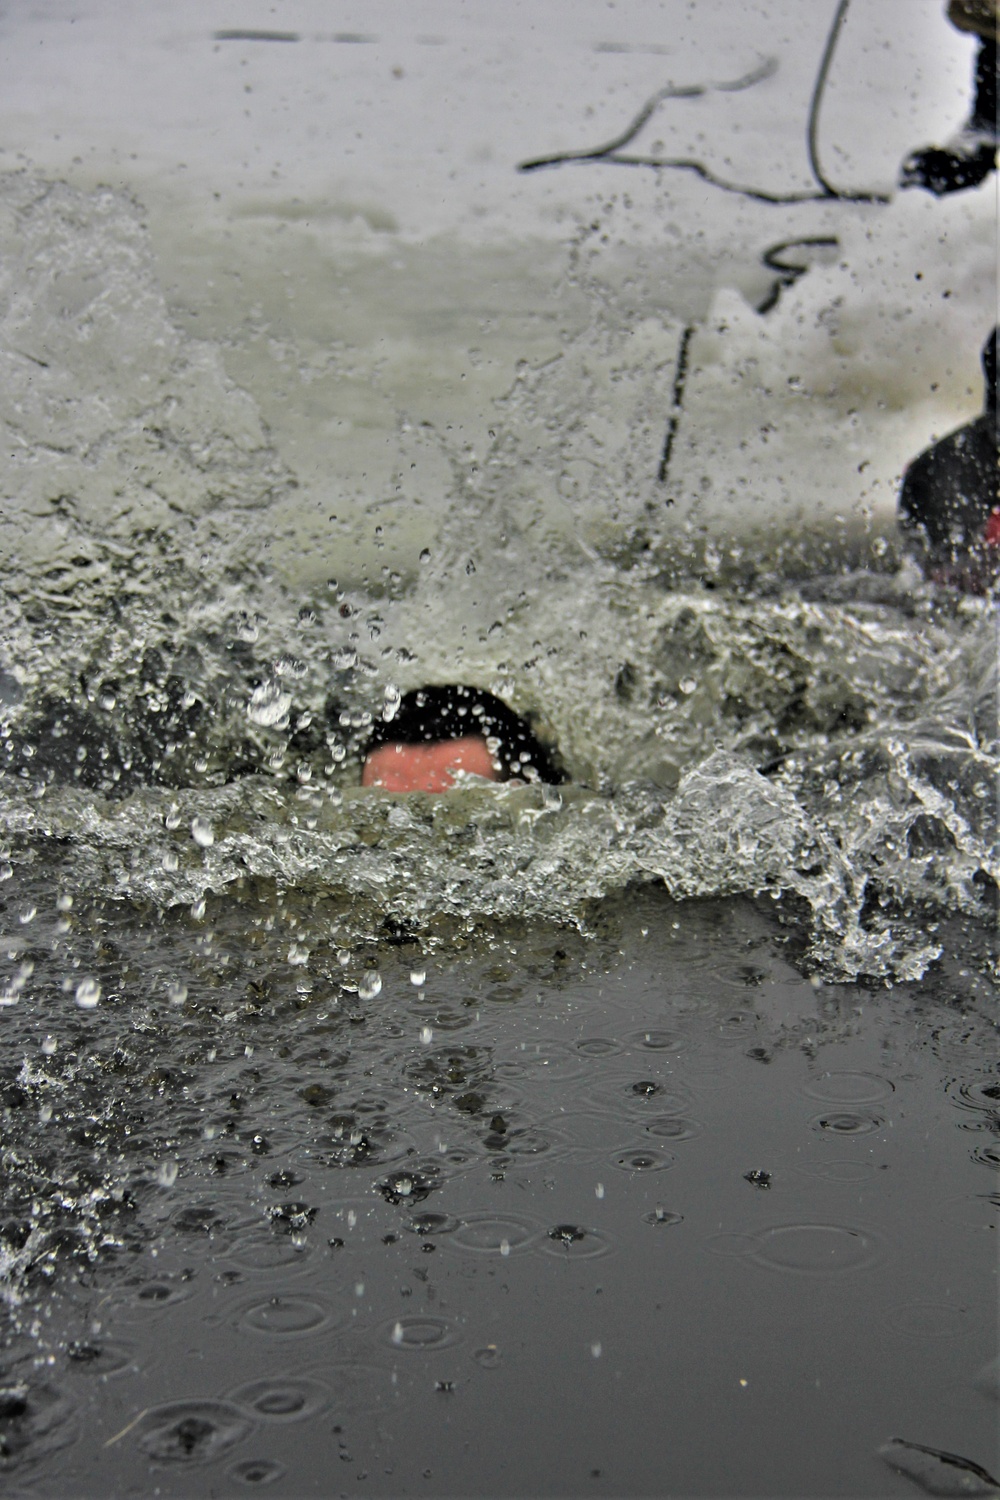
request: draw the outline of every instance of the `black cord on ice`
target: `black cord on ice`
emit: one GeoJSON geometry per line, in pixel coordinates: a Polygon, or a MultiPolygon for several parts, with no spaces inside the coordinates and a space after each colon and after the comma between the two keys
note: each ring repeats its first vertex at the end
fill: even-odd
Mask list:
{"type": "MultiPolygon", "coordinates": [[[[683,408],[683,401],[688,365],[688,355],[690,343],[695,331],[695,325],[690,324],[685,327],[679,345],[674,380],[671,412],[657,473],[657,481],[662,484],[666,482],[674,442],[683,408]]],[[[672,499],[668,498],[666,504],[673,504],[672,499]]]]}
{"type": "Polygon", "coordinates": [[[772,75],[777,70],[777,59],[767,57],[761,65],[735,80],[714,84],[699,84],[686,86],[666,85],[651,96],[623,132],[602,146],[574,151],[568,151],[531,159],[518,165],[518,171],[528,172],[573,161],[616,160],[629,160],[616,157],[616,153],[634,139],[661,103],[668,99],[701,97],[714,90],[732,92],[743,90],[772,75]]]}
{"type": "Polygon", "coordinates": [[[888,195],[871,192],[840,191],[830,184],[821,170],[818,153],[818,130],[821,104],[838,38],[848,10],[849,0],[839,0],[824,49],[811,96],[807,129],[807,148],[811,171],[821,191],[807,190],[777,193],[731,182],[717,176],[699,160],[684,158],[668,158],[623,153],[622,149],[633,140],[662,102],[668,99],[700,97],[713,90],[734,91],[745,89],[772,75],[777,67],[776,59],[769,58],[758,68],[734,81],[712,85],[666,86],[649,98],[624,131],[610,141],[595,148],[562,152],[530,159],[519,164],[518,170],[524,172],[575,162],[605,162],[617,165],[691,171],[716,188],[765,203],[790,204],[830,200],[875,203],[887,203],[888,195]]]}
{"type": "Polygon", "coordinates": [[[835,249],[840,245],[837,237],[821,236],[806,236],[781,241],[769,247],[761,256],[762,264],[776,273],[776,279],[766,296],[757,306],[756,311],[762,314],[771,310],[777,303],[783,290],[791,286],[809,270],[809,263],[782,258],[786,251],[800,247],[807,248],[811,247],[835,249]]]}

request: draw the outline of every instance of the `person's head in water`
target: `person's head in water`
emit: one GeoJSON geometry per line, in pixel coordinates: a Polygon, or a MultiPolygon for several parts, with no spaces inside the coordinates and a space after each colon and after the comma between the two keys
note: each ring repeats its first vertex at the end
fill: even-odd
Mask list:
{"type": "Polygon", "coordinates": [[[1000,560],[1000,496],[998,490],[997,391],[997,331],[995,327],[983,347],[984,401],[982,414],[927,448],[905,470],[899,497],[900,525],[918,537],[932,578],[977,591],[987,588],[1000,560]]]}
{"type": "Polygon", "coordinates": [[[541,744],[528,722],[495,696],[472,686],[452,684],[419,688],[404,695],[390,721],[377,722],[367,743],[361,785],[395,792],[449,790],[460,772],[472,773],[493,781],[518,781],[560,784],[565,778],[552,753],[541,744]]]}

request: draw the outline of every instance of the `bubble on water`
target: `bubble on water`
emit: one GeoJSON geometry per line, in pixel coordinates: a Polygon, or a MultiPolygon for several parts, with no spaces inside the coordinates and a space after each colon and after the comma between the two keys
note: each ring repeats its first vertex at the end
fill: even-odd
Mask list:
{"type": "Polygon", "coordinates": [[[689,677],[682,678],[678,685],[682,693],[688,696],[695,692],[698,686],[697,678],[689,677]]]}
{"type": "Polygon", "coordinates": [[[165,1160],[158,1165],[155,1175],[156,1184],[165,1189],[169,1189],[173,1187],[177,1180],[179,1172],[178,1162],[174,1160],[165,1160]]]}
{"type": "Polygon", "coordinates": [[[100,1000],[102,991],[100,983],[92,978],[86,978],[76,986],[75,995],[76,1005],[82,1009],[87,1010],[96,1008],[100,1000]]]}
{"type": "Polygon", "coordinates": [[[250,721],[262,727],[275,728],[287,727],[288,715],[292,705],[292,697],[275,683],[262,683],[253,690],[246,712],[250,721]]]}
{"type": "Polygon", "coordinates": [[[413,969],[410,974],[410,981],[412,985],[419,988],[425,984],[426,978],[426,971],[421,969],[413,969]]]}
{"type": "Polygon", "coordinates": [[[186,985],[178,981],[172,981],[167,983],[167,993],[170,1003],[177,1006],[183,1005],[187,998],[188,994],[188,989],[186,985]]]}
{"type": "Polygon", "coordinates": [[[502,1357],[498,1348],[495,1344],[489,1344],[474,1351],[473,1358],[478,1365],[484,1369],[491,1370],[498,1368],[501,1363],[502,1357]]]}
{"type": "Polygon", "coordinates": [[[370,969],[365,971],[358,985],[357,993],[360,1000],[369,1000],[375,998],[382,990],[382,978],[378,970],[370,969]]]}
{"type": "Polygon", "coordinates": [[[169,850],[164,853],[162,860],[162,866],[165,871],[169,873],[177,872],[179,865],[179,858],[177,854],[174,850],[169,850]]]}
{"type": "Polygon", "coordinates": [[[214,830],[209,820],[201,816],[195,816],[191,822],[191,834],[194,841],[202,848],[207,848],[214,844],[215,838],[214,830]]]}

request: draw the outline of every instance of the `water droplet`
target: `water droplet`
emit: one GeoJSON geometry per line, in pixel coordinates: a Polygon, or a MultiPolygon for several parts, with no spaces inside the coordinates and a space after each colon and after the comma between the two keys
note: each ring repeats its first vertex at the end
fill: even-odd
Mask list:
{"type": "Polygon", "coordinates": [[[359,999],[366,1001],[374,998],[382,991],[382,979],[378,970],[370,969],[365,971],[359,983],[357,991],[359,999]]]}
{"type": "Polygon", "coordinates": [[[160,1187],[168,1189],[173,1187],[177,1179],[179,1170],[178,1163],[174,1160],[165,1160],[158,1165],[155,1175],[155,1180],[160,1187]]]}
{"type": "Polygon", "coordinates": [[[37,913],[37,908],[34,904],[25,908],[19,913],[18,918],[19,922],[23,925],[28,925],[33,921],[37,913]]]}
{"type": "Polygon", "coordinates": [[[172,803],[164,818],[164,826],[169,831],[174,831],[180,826],[181,818],[178,804],[172,803]]]}
{"type": "Polygon", "coordinates": [[[204,919],[206,908],[206,902],[203,896],[194,902],[191,907],[191,914],[194,919],[198,921],[204,919]]]}
{"type": "Polygon", "coordinates": [[[43,1040],[41,1044],[41,1050],[44,1055],[50,1057],[54,1055],[58,1048],[58,1042],[56,1038],[48,1034],[43,1040]]]}
{"type": "Polygon", "coordinates": [[[215,838],[214,830],[210,822],[202,816],[196,816],[191,823],[191,835],[195,842],[202,848],[207,848],[214,844],[215,838]]]}
{"type": "Polygon", "coordinates": [[[670,1226],[678,1224],[683,1221],[683,1216],[658,1205],[654,1210],[644,1216],[645,1222],[658,1226],[670,1226]]]}
{"type": "Polygon", "coordinates": [[[13,874],[13,868],[9,861],[3,859],[0,863],[0,881],[5,881],[10,879],[13,874]]]}
{"type": "Polygon", "coordinates": [[[447,1320],[429,1315],[417,1315],[402,1318],[394,1322],[388,1331],[390,1342],[397,1348],[419,1351],[447,1347],[457,1340],[457,1332],[447,1320]]]}
{"type": "Polygon", "coordinates": [[[162,865],[163,869],[168,872],[175,872],[179,867],[179,859],[177,853],[172,850],[168,850],[163,854],[162,865]]]}
{"type": "Polygon", "coordinates": [[[432,1043],[434,1034],[433,1029],[429,1026],[425,1026],[421,1028],[420,1035],[420,1041],[426,1045],[432,1043]]]}
{"type": "Polygon", "coordinates": [[[310,954],[310,949],[302,944],[294,943],[290,945],[288,953],[288,963],[294,966],[305,966],[308,962],[310,954]]]}
{"type": "Polygon", "coordinates": [[[72,909],[74,900],[73,896],[68,893],[62,893],[57,897],[56,904],[56,909],[61,912],[67,912],[72,909]]]}
{"type": "Polygon", "coordinates": [[[418,988],[423,986],[426,980],[426,971],[416,969],[410,972],[410,981],[413,986],[418,988]]]}
{"type": "Polygon", "coordinates": [[[101,984],[93,978],[86,978],[77,985],[75,992],[76,1004],[82,1009],[95,1009],[101,997],[101,984]]]}
{"type": "Polygon", "coordinates": [[[591,1345],[591,1350],[590,1350],[592,1357],[596,1359],[602,1356],[602,1345],[600,1341],[594,1341],[591,1345]]]}
{"type": "Polygon", "coordinates": [[[684,677],[678,684],[680,691],[686,695],[692,694],[697,688],[698,684],[697,679],[690,677],[684,677]]]}
{"type": "Polygon", "coordinates": [[[292,696],[285,692],[276,683],[263,683],[253,690],[247,709],[247,717],[254,723],[262,727],[282,728],[287,726],[288,715],[292,705],[292,696]]]}

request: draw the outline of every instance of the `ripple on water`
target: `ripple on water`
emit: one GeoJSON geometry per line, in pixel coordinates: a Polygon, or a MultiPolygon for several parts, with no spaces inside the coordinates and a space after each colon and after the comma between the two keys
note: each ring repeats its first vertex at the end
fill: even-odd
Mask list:
{"type": "Polygon", "coordinates": [[[690,1039],[680,1031],[660,1028],[645,1028],[627,1035],[626,1039],[631,1045],[647,1051],[661,1053],[678,1053],[686,1049],[690,1044],[690,1039]]]}
{"type": "Polygon", "coordinates": [[[49,1384],[32,1382],[33,1361],[21,1361],[25,1373],[8,1369],[3,1385],[14,1389],[18,1398],[9,1415],[0,1420],[0,1439],[2,1443],[3,1473],[8,1473],[18,1468],[33,1468],[45,1462],[51,1455],[74,1441],[77,1437],[78,1425],[75,1407],[59,1389],[49,1384]]]}
{"type": "Polygon", "coordinates": [[[187,1300],[193,1295],[194,1288],[190,1281],[165,1277],[148,1281],[135,1289],[125,1307],[121,1309],[119,1315],[147,1317],[172,1307],[177,1304],[187,1300]]]}
{"type": "Polygon", "coordinates": [[[453,1233],[459,1226],[460,1221],[452,1216],[442,1213],[426,1212],[413,1215],[404,1225],[405,1230],[422,1237],[428,1237],[453,1233]]]}
{"type": "Polygon", "coordinates": [[[877,1114],[844,1109],[824,1112],[812,1118],[809,1123],[813,1130],[840,1136],[855,1136],[866,1135],[882,1129],[885,1123],[885,1117],[877,1114]]]}
{"type": "Polygon", "coordinates": [[[576,1050],[585,1057],[601,1057],[620,1053],[624,1050],[620,1042],[611,1038],[593,1037],[578,1040],[575,1044],[576,1050]]]}
{"type": "Polygon", "coordinates": [[[970,1332],[973,1326],[967,1310],[946,1303],[910,1302],[891,1309],[886,1313],[886,1320],[894,1331],[911,1337],[936,1339],[954,1337],[970,1332]]]}
{"type": "Polygon", "coordinates": [[[243,1384],[228,1394],[228,1400],[251,1411],[256,1417],[269,1422],[286,1423],[311,1418],[329,1402],[330,1394],[326,1387],[317,1380],[296,1375],[276,1375],[243,1384]]]}
{"type": "Polygon", "coordinates": [[[466,1216],[452,1237],[452,1242],[465,1250],[481,1253],[507,1255],[522,1250],[532,1243],[540,1231],[540,1226],[521,1216],[483,1214],[466,1216]]]}
{"type": "Polygon", "coordinates": [[[989,1142],[977,1146],[970,1154],[972,1160],[990,1167],[1000,1167],[1000,1143],[989,1142]]]}
{"type": "Polygon", "coordinates": [[[658,1227],[670,1227],[683,1222],[683,1215],[659,1206],[642,1216],[645,1223],[658,1227]]]}
{"type": "Polygon", "coordinates": [[[312,1253],[312,1244],[306,1237],[277,1237],[269,1225],[239,1237],[226,1252],[225,1258],[248,1270],[268,1270],[290,1266],[294,1263],[306,1261],[312,1253]]]}
{"type": "Polygon", "coordinates": [[[675,1141],[689,1140],[700,1134],[703,1127],[699,1122],[680,1115],[666,1115],[649,1121],[643,1126],[645,1133],[656,1139],[675,1141]]]}
{"type": "Polygon", "coordinates": [[[794,1223],[770,1227],[755,1236],[756,1245],[750,1256],[757,1264],[779,1271],[818,1276],[853,1272],[873,1264],[881,1253],[881,1243],[871,1232],[844,1225],[794,1223]]]}
{"type": "Polygon", "coordinates": [[[946,1091],[953,1103],[964,1109],[992,1112],[1000,1111],[1000,1079],[992,1077],[984,1079],[963,1080],[953,1079],[946,1086],[946,1091]]]}
{"type": "Polygon", "coordinates": [[[509,1050],[506,1057],[496,1063],[493,1071],[495,1079],[505,1082],[548,1080],[567,1081],[581,1076],[586,1070],[586,1061],[578,1046],[570,1047],[560,1042],[546,1041],[537,1044],[533,1043],[517,1044],[509,1050]]]}
{"type": "Polygon", "coordinates": [[[872,1162],[845,1159],[807,1161],[800,1164],[799,1169],[808,1175],[827,1181],[846,1183],[857,1183],[866,1180],[878,1169],[872,1162]]]}
{"type": "Polygon", "coordinates": [[[235,1313],[235,1325],[243,1331],[283,1338],[311,1335],[329,1326],[333,1320],[332,1311],[317,1300],[299,1295],[266,1297],[246,1305],[235,1313]]]}
{"type": "Polygon", "coordinates": [[[72,1341],[66,1347],[67,1369],[75,1373],[94,1375],[104,1377],[119,1373],[130,1368],[136,1360],[136,1355],[129,1344],[93,1339],[72,1341]]]}
{"type": "Polygon", "coordinates": [[[263,1486],[274,1482],[283,1476],[285,1472],[284,1467],[276,1461],[265,1459],[250,1459],[231,1465],[226,1471],[228,1475],[239,1483],[251,1486],[263,1486]]]}
{"type": "Polygon", "coordinates": [[[607,1253],[613,1247],[610,1239],[601,1231],[563,1222],[549,1229],[537,1242],[537,1247],[542,1253],[575,1260],[597,1258],[607,1253]]]}
{"type": "Polygon", "coordinates": [[[416,1352],[434,1351],[454,1345],[460,1336],[456,1325],[447,1319],[430,1315],[412,1315],[395,1320],[385,1325],[384,1331],[387,1342],[395,1348],[416,1352]]]}
{"type": "Polygon", "coordinates": [[[647,1173],[667,1170],[675,1164],[676,1159],[671,1153],[655,1148],[643,1145],[622,1148],[612,1154],[611,1163],[620,1170],[633,1173],[647,1173]]]}
{"type": "Polygon", "coordinates": [[[857,1105],[877,1103],[887,1098],[894,1092],[895,1086],[889,1079],[875,1073],[842,1071],[832,1071],[819,1074],[807,1080],[802,1086],[802,1091],[807,1097],[831,1104],[857,1105]]]}
{"type": "Polygon", "coordinates": [[[132,1430],[132,1439],[149,1459],[158,1463],[209,1463],[244,1440],[253,1429],[253,1422],[234,1404],[221,1400],[201,1399],[167,1403],[148,1409],[132,1430]]]}
{"type": "Polygon", "coordinates": [[[637,1118],[652,1112],[658,1114],[679,1113],[691,1108],[692,1100],[691,1091],[671,1078],[634,1072],[602,1079],[593,1090],[593,1099],[612,1106],[617,1114],[623,1110],[637,1118]]]}

